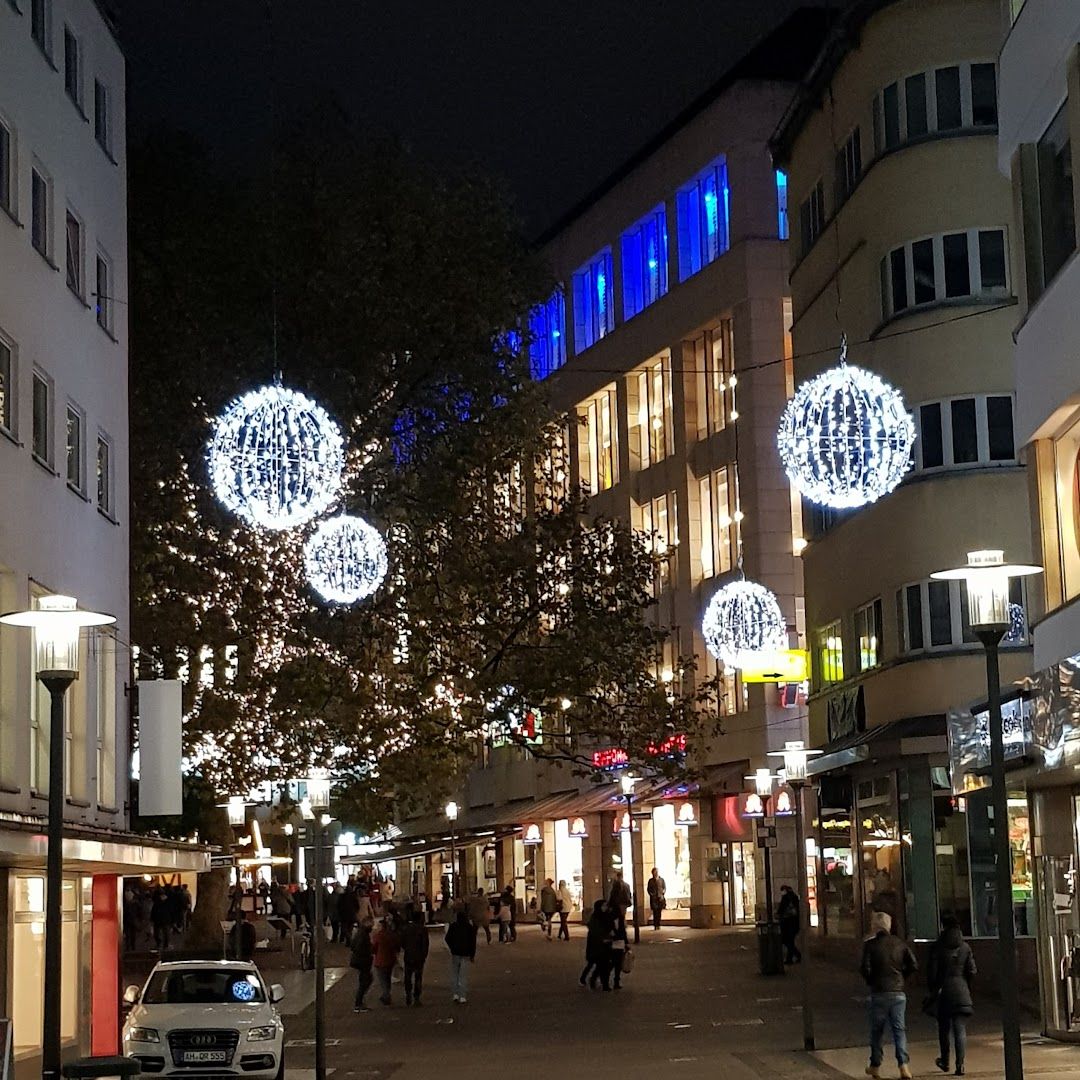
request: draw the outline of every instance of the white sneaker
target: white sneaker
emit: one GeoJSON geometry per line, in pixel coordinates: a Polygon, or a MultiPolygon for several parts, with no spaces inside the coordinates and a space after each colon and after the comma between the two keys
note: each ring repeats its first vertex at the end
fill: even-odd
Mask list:
{"type": "Polygon", "coordinates": [[[458,995],[454,995],[452,1001],[453,999],[453,1003],[460,1003],[461,999],[458,995]]]}

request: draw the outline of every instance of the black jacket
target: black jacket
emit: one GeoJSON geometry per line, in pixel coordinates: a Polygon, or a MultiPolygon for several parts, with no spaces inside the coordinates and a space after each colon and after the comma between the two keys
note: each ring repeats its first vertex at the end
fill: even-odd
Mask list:
{"type": "Polygon", "coordinates": [[[894,935],[879,931],[876,936],[867,940],[864,944],[860,970],[872,993],[901,993],[905,991],[905,980],[917,970],[917,963],[911,950],[905,942],[894,935]]]}
{"type": "Polygon", "coordinates": [[[369,927],[361,926],[357,930],[352,939],[350,954],[350,966],[361,971],[371,971],[373,962],[373,953],[371,941],[371,932],[369,927]]]}
{"type": "Polygon", "coordinates": [[[402,931],[403,962],[411,968],[423,966],[429,951],[429,939],[426,924],[409,921],[402,931]]]}
{"type": "Polygon", "coordinates": [[[614,935],[614,919],[607,911],[594,911],[587,922],[587,931],[585,957],[588,963],[597,963],[610,959],[611,945],[614,935]]]}
{"type": "Polygon", "coordinates": [[[797,920],[799,917],[799,898],[793,891],[783,892],[777,910],[778,920],[783,921],[789,919],[797,920]]]}
{"type": "Polygon", "coordinates": [[[959,927],[953,927],[942,932],[931,950],[928,967],[928,984],[931,990],[939,992],[938,1009],[940,1015],[969,1014],[973,1011],[970,983],[977,971],[971,948],[964,940],[959,927]]]}
{"type": "Polygon", "coordinates": [[[445,939],[451,955],[465,957],[475,959],[477,934],[476,928],[466,917],[458,917],[451,923],[446,932],[445,939]]]}

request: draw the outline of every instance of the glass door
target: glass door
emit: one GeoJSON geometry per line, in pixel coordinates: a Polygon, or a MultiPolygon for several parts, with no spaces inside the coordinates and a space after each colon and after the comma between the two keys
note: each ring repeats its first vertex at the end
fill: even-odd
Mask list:
{"type": "Polygon", "coordinates": [[[734,842],[732,846],[732,883],[734,923],[753,923],[756,919],[756,871],[754,847],[753,842],[734,842]]]}

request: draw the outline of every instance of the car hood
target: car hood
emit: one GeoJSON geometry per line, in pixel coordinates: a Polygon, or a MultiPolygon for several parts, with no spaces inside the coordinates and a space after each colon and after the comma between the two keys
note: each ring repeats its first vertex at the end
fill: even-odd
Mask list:
{"type": "Polygon", "coordinates": [[[276,1010],[268,1003],[254,1004],[203,1004],[181,1005],[174,1004],[150,1005],[136,1005],[129,1014],[126,1027],[141,1026],[167,1031],[182,1028],[194,1028],[211,1029],[234,1028],[242,1031],[252,1026],[269,1024],[277,1020],[276,1010]]]}

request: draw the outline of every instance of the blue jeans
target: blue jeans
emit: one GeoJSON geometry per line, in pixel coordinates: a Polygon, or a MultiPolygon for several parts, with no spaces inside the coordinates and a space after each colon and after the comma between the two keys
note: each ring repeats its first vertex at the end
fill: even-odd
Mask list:
{"type": "Polygon", "coordinates": [[[890,1027],[898,1065],[906,1065],[909,1061],[905,1020],[906,1006],[906,994],[902,992],[890,992],[888,993],[872,993],[868,1000],[868,1010],[870,1033],[870,1066],[881,1066],[883,1058],[883,1037],[886,1025],[890,1027]]]}
{"type": "Polygon", "coordinates": [[[452,997],[466,1000],[467,991],[469,958],[464,956],[451,955],[451,969],[452,997]]]}
{"type": "Polygon", "coordinates": [[[374,972],[379,988],[379,1000],[384,1004],[390,1004],[391,998],[392,969],[379,968],[375,967],[374,972]]]}

